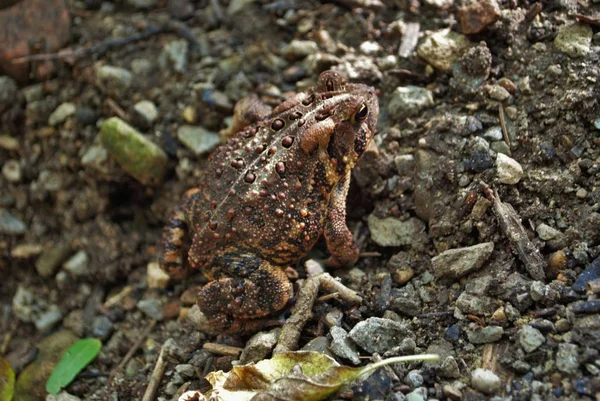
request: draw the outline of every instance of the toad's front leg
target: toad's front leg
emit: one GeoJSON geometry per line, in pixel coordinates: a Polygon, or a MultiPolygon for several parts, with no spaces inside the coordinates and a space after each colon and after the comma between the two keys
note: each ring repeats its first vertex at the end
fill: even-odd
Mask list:
{"type": "Polygon", "coordinates": [[[352,234],[346,224],[346,199],[350,183],[350,172],[348,172],[340,181],[332,193],[328,207],[328,212],[323,233],[326,241],[327,247],[331,255],[326,264],[332,267],[346,267],[355,264],[359,256],[359,249],[355,243],[352,234]]]}
{"type": "Polygon", "coordinates": [[[197,298],[197,304],[207,320],[206,331],[210,334],[218,333],[229,334],[242,334],[257,330],[265,326],[268,321],[267,316],[284,308],[292,293],[292,286],[283,270],[253,255],[247,255],[237,256],[235,260],[219,270],[219,274],[230,276],[216,279],[202,287],[197,298]]]}

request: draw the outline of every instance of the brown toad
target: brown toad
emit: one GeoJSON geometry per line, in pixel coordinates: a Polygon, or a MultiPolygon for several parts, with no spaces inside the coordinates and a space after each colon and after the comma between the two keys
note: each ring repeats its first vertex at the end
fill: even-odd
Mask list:
{"type": "Polygon", "coordinates": [[[312,248],[323,233],[330,254],[329,265],[348,266],[357,262],[359,251],[345,222],[346,206],[351,170],[370,142],[375,132],[379,111],[377,96],[373,88],[362,84],[349,84],[338,72],[326,71],[320,75],[316,86],[287,100],[271,111],[255,98],[245,98],[236,105],[233,128],[234,135],[211,155],[206,175],[198,187],[186,192],[183,203],[174,213],[164,230],[161,268],[172,277],[181,277],[185,275],[182,251],[185,228],[191,232],[193,241],[187,257],[191,266],[202,270],[210,282],[199,291],[197,302],[214,333],[243,333],[260,329],[269,315],[282,309],[291,297],[292,287],[283,269],[293,265],[312,248]]]}

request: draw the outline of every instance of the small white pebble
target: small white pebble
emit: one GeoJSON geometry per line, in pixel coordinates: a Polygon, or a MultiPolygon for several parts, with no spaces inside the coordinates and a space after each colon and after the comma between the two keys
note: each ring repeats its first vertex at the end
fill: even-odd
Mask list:
{"type": "Polygon", "coordinates": [[[499,391],[501,385],[501,381],[499,377],[490,370],[478,368],[473,371],[471,381],[471,385],[476,389],[484,393],[489,394],[493,394],[499,391]]]}
{"type": "Polygon", "coordinates": [[[522,167],[517,161],[502,153],[498,153],[496,161],[497,163],[497,168],[498,178],[501,183],[509,185],[513,185],[518,183],[522,177],[524,172],[522,167]]]}

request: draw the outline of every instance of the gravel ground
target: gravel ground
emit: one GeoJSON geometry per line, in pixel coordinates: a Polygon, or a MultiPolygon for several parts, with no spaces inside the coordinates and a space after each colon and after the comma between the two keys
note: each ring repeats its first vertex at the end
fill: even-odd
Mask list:
{"type": "MultiPolygon", "coordinates": [[[[168,350],[168,364],[156,394],[159,400],[176,399],[184,390],[209,389],[205,373],[269,357],[280,329],[259,333],[251,338],[207,336],[196,331],[186,317],[194,300],[194,288],[206,282],[199,273],[182,282],[169,283],[156,266],[161,227],[183,193],[203,175],[207,155],[219,144],[237,99],[254,93],[271,106],[312,85],[321,71],[332,68],[378,89],[381,114],[375,142],[355,169],[348,199],[348,222],[364,255],[352,269],[330,272],[365,297],[361,306],[349,308],[332,298],[314,304],[314,316],[302,333],[300,347],[326,353],[349,366],[388,356],[438,352],[440,363],[395,365],[343,390],[334,399],[379,400],[600,400],[600,22],[598,1],[436,0],[358,0],[320,1],[68,0],[71,24],[64,47],[81,51],[30,63],[29,80],[0,66],[0,324],[3,356],[18,374],[15,400],[140,400],[162,347],[168,350]],[[61,352],[78,337],[97,337],[104,343],[99,357],[57,398],[45,397],[44,382],[61,352]],[[141,157],[141,165],[122,157],[124,149],[103,139],[102,125],[111,123],[141,157]],[[244,350],[241,357],[203,348],[204,343],[221,343],[244,350]]],[[[301,278],[320,269],[327,250],[323,242],[296,268],[301,278]]]]}

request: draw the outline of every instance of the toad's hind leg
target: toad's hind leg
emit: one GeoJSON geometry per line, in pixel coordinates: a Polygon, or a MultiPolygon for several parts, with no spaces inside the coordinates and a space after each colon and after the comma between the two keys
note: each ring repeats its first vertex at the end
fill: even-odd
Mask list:
{"type": "Polygon", "coordinates": [[[245,255],[229,265],[227,275],[234,275],[234,277],[221,278],[210,282],[203,287],[198,294],[197,303],[207,320],[210,331],[215,333],[234,334],[242,334],[254,331],[264,326],[269,315],[284,308],[292,293],[292,287],[288,278],[282,269],[251,255],[245,255]]]}
{"type": "Polygon", "coordinates": [[[162,247],[159,258],[159,265],[163,271],[173,278],[181,278],[187,275],[187,271],[184,265],[183,251],[184,239],[187,227],[187,221],[185,211],[189,208],[189,204],[193,201],[194,197],[198,195],[200,191],[197,187],[189,190],[184,194],[183,201],[183,205],[176,208],[163,230],[161,246],[162,247]]]}

